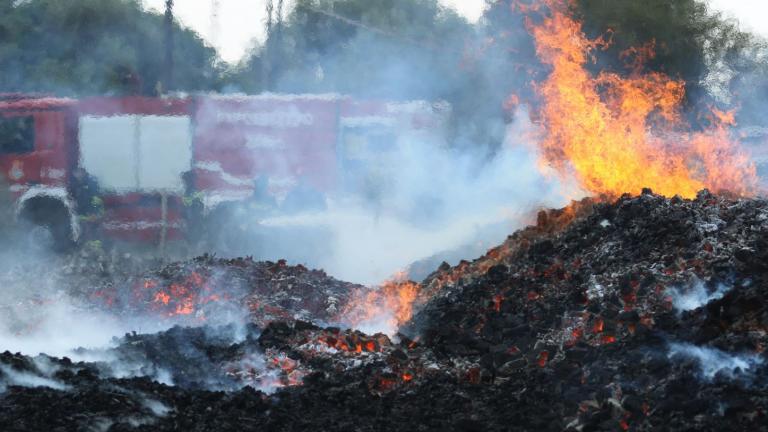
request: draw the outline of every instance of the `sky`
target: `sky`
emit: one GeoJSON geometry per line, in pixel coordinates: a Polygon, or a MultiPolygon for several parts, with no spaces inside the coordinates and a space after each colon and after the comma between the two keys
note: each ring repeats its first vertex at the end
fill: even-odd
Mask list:
{"type": "MultiPolygon", "coordinates": [[[[216,48],[223,60],[231,63],[238,62],[255,42],[263,40],[265,34],[266,0],[176,0],[175,5],[176,16],[183,24],[194,29],[216,48]],[[214,4],[218,4],[218,13],[214,15],[214,4]]],[[[719,10],[740,21],[744,29],[754,31],[768,37],[768,21],[764,18],[768,12],[768,0],[708,0],[713,9],[719,10]]],[[[482,13],[485,0],[438,0],[443,4],[456,10],[473,22],[477,21],[482,13]]],[[[164,0],[143,0],[145,6],[159,11],[163,9],[164,0]]],[[[291,8],[292,0],[286,0],[286,9],[291,8]]]]}
{"type": "Polygon", "coordinates": [[[741,25],[742,29],[754,32],[762,35],[768,38],[768,22],[765,15],[768,14],[768,1],[764,0],[709,0],[710,6],[715,9],[722,11],[728,16],[738,19],[741,25]]]}

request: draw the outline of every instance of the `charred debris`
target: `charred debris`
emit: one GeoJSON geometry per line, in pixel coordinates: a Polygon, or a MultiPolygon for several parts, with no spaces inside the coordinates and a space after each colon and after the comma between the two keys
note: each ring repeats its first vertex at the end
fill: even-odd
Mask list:
{"type": "Polygon", "coordinates": [[[624,196],[610,203],[586,199],[562,210],[540,212],[537,225],[520,231],[478,260],[443,266],[421,283],[412,318],[394,335],[368,335],[339,324],[339,314],[355,292],[369,288],[337,281],[320,272],[284,264],[204,257],[117,280],[102,278],[80,293],[95,306],[126,314],[151,311],[163,316],[189,317],[189,324],[154,334],[126,334],[106,350],[77,350],[80,361],[46,356],[31,357],[5,352],[0,357],[0,429],[5,431],[50,430],[162,431],[321,430],[356,431],[401,430],[498,431],[520,430],[765,430],[768,403],[768,305],[768,201],[700,193],[695,200],[668,199],[646,191],[641,196],[624,196]],[[243,314],[240,320],[215,322],[224,309],[243,314]]]}

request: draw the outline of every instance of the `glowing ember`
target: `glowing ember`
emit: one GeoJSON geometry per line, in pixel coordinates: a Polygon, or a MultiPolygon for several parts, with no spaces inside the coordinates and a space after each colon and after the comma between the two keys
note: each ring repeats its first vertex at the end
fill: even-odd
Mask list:
{"type": "Polygon", "coordinates": [[[595,320],[593,327],[593,332],[596,333],[602,333],[604,328],[604,323],[603,319],[599,318],[595,320]]]}
{"type": "Polygon", "coordinates": [[[537,361],[538,366],[542,368],[546,366],[549,356],[549,352],[547,351],[541,351],[539,355],[537,361]]]}
{"type": "Polygon", "coordinates": [[[493,308],[496,312],[500,312],[503,299],[503,295],[497,294],[493,299],[493,308]]]}
{"type": "Polygon", "coordinates": [[[569,346],[575,345],[578,341],[583,335],[583,329],[578,327],[574,328],[571,332],[571,338],[568,342],[569,346]]]}
{"type": "MultiPolygon", "coordinates": [[[[563,176],[573,174],[585,189],[594,193],[616,196],[626,193],[638,194],[645,186],[665,196],[680,195],[689,199],[703,188],[745,194],[752,192],[756,183],[755,169],[727,132],[734,123],[734,114],[713,109],[704,130],[695,132],[685,121],[680,107],[685,95],[683,82],[659,73],[641,73],[643,60],[654,56],[653,46],[648,46],[625,52],[626,59],[634,60],[634,71],[626,77],[605,70],[594,77],[584,66],[593,59],[592,52],[609,44],[605,39],[589,40],[582,31],[581,24],[568,15],[572,3],[567,0],[543,0],[549,11],[538,24],[528,19],[529,29],[535,40],[537,54],[543,63],[551,66],[551,74],[536,89],[543,101],[539,116],[545,131],[542,143],[543,159],[563,176]]],[[[527,7],[522,10],[529,13],[540,9],[527,7]]]]}
{"type": "Polygon", "coordinates": [[[158,303],[162,303],[164,305],[168,305],[171,299],[169,295],[164,292],[157,292],[154,298],[154,301],[158,303]]]}
{"type": "Polygon", "coordinates": [[[202,309],[205,305],[229,299],[227,294],[214,293],[215,286],[203,274],[193,271],[174,283],[167,284],[151,279],[145,279],[134,285],[130,296],[118,299],[118,292],[114,290],[109,291],[101,290],[94,293],[93,298],[101,300],[107,307],[126,307],[136,312],[151,312],[167,318],[191,316],[198,320],[205,320],[205,315],[202,309]],[[120,299],[126,303],[118,304],[120,299]]]}
{"type": "Polygon", "coordinates": [[[381,351],[381,346],[388,343],[376,335],[371,339],[361,333],[351,333],[346,335],[326,333],[318,335],[313,341],[334,349],[343,353],[347,353],[360,354],[366,352],[377,352],[381,351]]]}
{"type": "Polygon", "coordinates": [[[182,283],[173,283],[166,290],[153,281],[146,281],[144,284],[145,289],[158,289],[153,298],[156,309],[162,311],[168,316],[178,316],[191,315],[195,314],[199,306],[207,302],[216,296],[204,296],[210,289],[200,274],[196,272],[191,272],[182,283]]]}

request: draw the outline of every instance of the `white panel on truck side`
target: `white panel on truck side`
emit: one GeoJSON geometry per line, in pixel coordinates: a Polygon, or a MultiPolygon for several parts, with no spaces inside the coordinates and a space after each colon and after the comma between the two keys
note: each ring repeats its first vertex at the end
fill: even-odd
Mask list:
{"type": "Polygon", "coordinates": [[[147,190],[163,190],[175,192],[183,191],[182,173],[191,169],[192,159],[192,135],[190,118],[185,116],[141,116],[139,169],[141,188],[147,190]]]}
{"type": "Polygon", "coordinates": [[[82,167],[90,174],[94,176],[102,188],[109,190],[135,190],[137,186],[135,144],[136,116],[124,115],[107,117],[84,116],[79,119],[80,148],[82,167]]]}

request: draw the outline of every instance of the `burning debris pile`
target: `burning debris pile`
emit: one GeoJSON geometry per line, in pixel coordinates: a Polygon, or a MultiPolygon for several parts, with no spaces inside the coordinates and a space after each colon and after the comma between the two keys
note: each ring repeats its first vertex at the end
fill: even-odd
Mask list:
{"type": "MultiPolygon", "coordinates": [[[[249,312],[238,325],[216,326],[205,320],[200,328],[176,328],[153,335],[126,335],[107,350],[77,350],[77,360],[6,353],[0,356],[0,427],[4,430],[338,430],[361,431],[386,430],[685,430],[760,429],[766,420],[768,381],[765,347],[768,342],[767,278],[768,200],[738,199],[701,192],[695,199],[665,198],[646,190],[639,196],[625,196],[613,203],[585,199],[562,210],[540,213],[537,225],[515,233],[503,244],[475,262],[442,267],[421,284],[398,290],[390,317],[404,318],[396,312],[416,312],[393,336],[327,326],[343,311],[357,311],[363,288],[326,278],[323,274],[281,264],[205,258],[152,272],[158,282],[143,298],[152,305],[158,294],[197,273],[206,282],[218,272],[217,287],[238,286],[231,301],[243,303],[249,312]],[[253,306],[254,294],[263,280],[284,281],[263,285],[275,293],[290,290],[275,302],[285,313],[253,306]],[[306,303],[292,300],[291,288],[299,298],[338,298],[335,310],[321,301],[306,303]],[[410,299],[412,309],[398,309],[402,298],[410,299]]],[[[196,312],[207,311],[205,282],[191,282],[199,288],[192,303],[196,312]]],[[[174,312],[187,300],[172,300],[162,312],[174,312]]]]}
{"type": "MultiPolygon", "coordinates": [[[[549,409],[560,414],[562,423],[557,427],[645,429],[664,427],[675,429],[734,427],[733,421],[754,425],[763,421],[766,407],[764,353],[768,315],[765,300],[764,248],[767,237],[768,205],[764,200],[733,200],[701,192],[695,200],[666,199],[646,191],[638,197],[625,196],[614,204],[576,205],[582,211],[590,206],[589,215],[575,221],[559,233],[549,234],[553,220],[548,213],[541,213],[538,226],[514,234],[501,249],[506,254],[498,259],[498,250],[465,267],[480,267],[489,261],[494,265],[483,272],[468,272],[440,290],[409,326],[409,331],[423,334],[422,343],[433,347],[438,357],[477,359],[482,369],[484,382],[514,382],[516,387],[548,393],[549,409]],[[532,376],[545,379],[531,389],[532,376]]],[[[435,273],[427,284],[456,272],[454,268],[435,273]]]]}
{"type": "Polygon", "coordinates": [[[290,266],[283,260],[276,262],[257,262],[250,258],[225,260],[206,255],[190,261],[165,265],[158,269],[128,279],[122,283],[109,281],[88,295],[91,299],[103,304],[121,314],[149,314],[173,319],[177,322],[193,324],[208,322],[211,318],[231,320],[233,314],[242,314],[241,318],[248,318],[261,327],[274,320],[290,320],[299,319],[331,322],[338,314],[342,305],[347,304],[353,294],[367,290],[364,286],[339,281],[328,276],[322,271],[308,269],[302,265],[290,266]]]}

